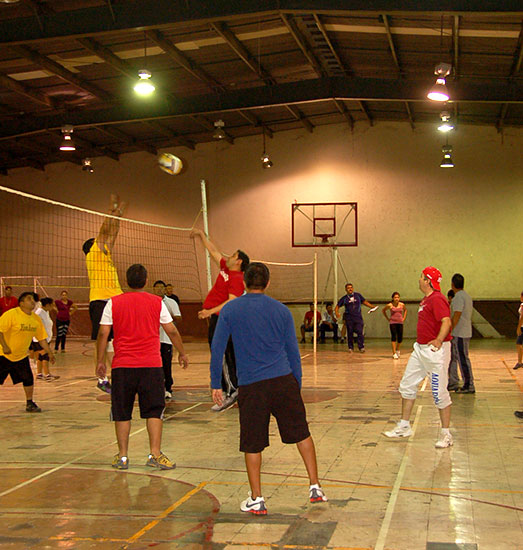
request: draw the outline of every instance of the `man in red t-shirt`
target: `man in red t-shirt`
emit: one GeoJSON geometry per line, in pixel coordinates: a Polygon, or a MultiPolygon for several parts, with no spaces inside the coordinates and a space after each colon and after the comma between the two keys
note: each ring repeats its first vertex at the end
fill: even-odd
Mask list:
{"type": "MultiPolygon", "coordinates": [[[[208,294],[203,304],[203,309],[197,314],[200,319],[209,319],[208,332],[208,341],[211,346],[220,311],[226,303],[242,295],[245,291],[243,274],[249,263],[249,258],[245,252],[238,250],[229,257],[224,256],[200,229],[195,229],[191,234],[192,238],[199,236],[202,242],[220,268],[219,274],[214,285],[208,294]]],[[[232,341],[230,338],[225,353],[225,360],[223,364],[222,381],[222,389],[225,395],[222,405],[215,405],[210,409],[216,412],[228,409],[238,400],[238,385],[236,371],[236,365],[232,341]]]]}
{"type": "Polygon", "coordinates": [[[16,297],[12,296],[12,286],[5,286],[5,295],[0,298],[0,315],[11,309],[18,307],[18,301],[16,297]]]}
{"type": "Polygon", "coordinates": [[[440,271],[434,267],[430,266],[424,269],[419,280],[419,288],[425,296],[421,302],[418,311],[417,338],[400,384],[399,391],[402,397],[402,414],[401,419],[393,430],[384,432],[385,436],[393,438],[409,437],[413,433],[409,421],[411,413],[416,397],[418,385],[428,376],[431,384],[431,390],[434,402],[439,411],[442,428],[440,436],[436,443],[436,448],[444,448],[453,445],[453,439],[449,429],[451,410],[451,399],[447,388],[448,382],[448,366],[451,352],[450,348],[451,330],[450,308],[447,300],[441,293],[440,284],[442,277],[440,271]]]}
{"type": "MultiPolygon", "coordinates": [[[[300,328],[301,334],[301,339],[300,343],[305,343],[305,332],[313,332],[314,328],[313,322],[314,314],[314,304],[310,302],[309,306],[310,310],[306,312],[304,317],[304,321],[300,328]]],[[[317,311],[317,320],[318,332],[319,330],[319,326],[321,322],[321,315],[319,311],[317,311]]]]}
{"type": "Polygon", "coordinates": [[[131,291],[110,298],[104,308],[100,323],[97,339],[97,375],[102,379],[106,374],[105,352],[112,326],[114,335],[114,357],[112,363],[111,415],[114,420],[119,452],[114,458],[112,466],[118,469],[127,469],[129,463],[127,454],[132,414],[135,396],[138,395],[141,418],[145,418],[150,444],[150,452],[146,465],[164,470],[176,467],[161,451],[163,412],[165,407],[164,376],[160,351],[160,324],[179,353],[178,362],[185,369],[188,365],[188,361],[179,332],[173,323],[172,318],[159,296],[155,296],[143,291],[147,281],[147,271],[142,264],[134,264],[128,268],[126,275],[128,285],[131,291]]]}

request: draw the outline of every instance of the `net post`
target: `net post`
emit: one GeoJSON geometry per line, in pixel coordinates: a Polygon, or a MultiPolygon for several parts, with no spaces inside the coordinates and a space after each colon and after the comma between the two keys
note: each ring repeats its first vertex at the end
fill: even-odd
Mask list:
{"type": "MultiPolygon", "coordinates": [[[[201,188],[202,206],[202,215],[205,235],[209,239],[208,222],[207,200],[206,198],[206,182],[203,178],[200,181],[201,188]]],[[[209,251],[205,248],[206,263],[207,285],[208,289],[206,290],[210,291],[212,287],[212,281],[211,266],[210,255],[209,251]]]]}
{"type": "Polygon", "coordinates": [[[337,247],[332,247],[332,257],[331,262],[332,260],[333,274],[333,308],[336,303],[337,305],[338,285],[338,251],[337,247]]]}
{"type": "Polygon", "coordinates": [[[314,254],[313,285],[314,316],[313,321],[313,353],[316,357],[317,349],[317,334],[318,330],[317,321],[317,302],[318,294],[317,290],[318,286],[318,272],[317,259],[318,255],[316,251],[314,254]]]}

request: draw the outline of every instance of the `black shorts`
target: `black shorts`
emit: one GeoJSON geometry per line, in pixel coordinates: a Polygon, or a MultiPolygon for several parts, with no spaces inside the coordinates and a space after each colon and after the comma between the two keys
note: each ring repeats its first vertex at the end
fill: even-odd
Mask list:
{"type": "Polygon", "coordinates": [[[43,349],[43,348],[39,343],[39,342],[32,341],[29,347],[30,350],[35,351],[42,351],[43,349]]]}
{"type": "Polygon", "coordinates": [[[0,385],[4,385],[3,384],[9,374],[14,385],[22,382],[25,387],[34,386],[34,379],[28,357],[18,361],[11,361],[4,356],[0,356],[0,385]]]}
{"type": "MultiPolygon", "coordinates": [[[[92,328],[91,339],[96,341],[98,334],[99,326],[107,300],[94,300],[89,303],[89,312],[92,328]]],[[[113,338],[113,331],[112,326],[108,340],[110,342],[113,338]]]]}
{"type": "Polygon", "coordinates": [[[516,344],[519,345],[523,345],[523,329],[522,332],[519,336],[517,336],[516,344]]]}
{"type": "Polygon", "coordinates": [[[269,426],[271,413],[276,418],[281,439],[283,443],[299,443],[310,436],[306,416],[305,408],[297,381],[293,374],[283,376],[257,382],[244,386],[240,386],[238,400],[240,416],[240,452],[255,453],[260,452],[269,445],[269,426]]]}
{"type": "Polygon", "coordinates": [[[118,368],[112,369],[111,387],[111,418],[115,421],[127,421],[132,419],[132,413],[136,394],[138,398],[141,418],[162,418],[165,405],[165,398],[164,375],[162,367],[156,368],[118,368]]]}
{"type": "Polygon", "coordinates": [[[389,324],[391,336],[391,341],[393,342],[402,343],[403,337],[403,324],[397,323],[389,324]]]}

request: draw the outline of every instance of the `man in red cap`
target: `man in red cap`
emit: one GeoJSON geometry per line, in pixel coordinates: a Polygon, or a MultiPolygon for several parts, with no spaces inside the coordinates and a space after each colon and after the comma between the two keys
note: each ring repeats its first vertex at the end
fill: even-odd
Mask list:
{"type": "Polygon", "coordinates": [[[453,439],[449,429],[451,410],[451,399],[447,388],[448,380],[448,367],[450,358],[451,322],[449,305],[446,298],[441,293],[440,284],[442,277],[440,271],[434,267],[430,266],[422,271],[419,281],[419,287],[424,296],[418,309],[417,338],[399,387],[399,391],[402,397],[402,412],[401,419],[393,430],[384,432],[385,436],[392,438],[408,437],[413,434],[409,420],[416,397],[418,385],[428,376],[431,384],[431,390],[434,402],[439,411],[442,428],[440,436],[436,443],[436,448],[445,448],[453,445],[453,439]]]}

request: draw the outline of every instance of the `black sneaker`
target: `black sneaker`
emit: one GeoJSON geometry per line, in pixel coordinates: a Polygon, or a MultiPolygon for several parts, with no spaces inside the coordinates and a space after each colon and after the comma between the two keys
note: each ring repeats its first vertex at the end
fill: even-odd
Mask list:
{"type": "Polygon", "coordinates": [[[475,390],[474,388],[466,387],[465,386],[455,390],[456,393],[471,394],[475,394],[475,390]]]}
{"type": "Polygon", "coordinates": [[[111,385],[109,381],[107,380],[99,380],[98,379],[97,388],[106,393],[110,394],[111,392],[111,385]]]}
{"type": "Polygon", "coordinates": [[[26,406],[26,412],[34,413],[38,413],[42,412],[41,408],[33,401],[32,400],[28,402],[26,406]]]}
{"type": "Polygon", "coordinates": [[[523,411],[515,411],[514,414],[517,418],[523,419],[523,411]]]}

